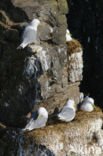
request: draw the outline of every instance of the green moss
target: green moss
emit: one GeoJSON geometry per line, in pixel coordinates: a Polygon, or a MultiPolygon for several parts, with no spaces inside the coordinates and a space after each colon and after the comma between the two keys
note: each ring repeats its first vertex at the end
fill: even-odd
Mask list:
{"type": "Polygon", "coordinates": [[[57,6],[57,2],[54,0],[46,2],[46,5],[48,5],[52,7],[53,7],[54,11],[56,11],[57,13],[58,9],[57,6]]]}
{"type": "Polygon", "coordinates": [[[56,22],[57,20],[58,25],[63,25],[67,27],[67,23],[65,15],[60,15],[59,13],[56,17],[56,22]]]}
{"type": "Polygon", "coordinates": [[[68,12],[68,5],[66,0],[59,0],[58,3],[58,7],[61,14],[67,14],[68,12]]]}

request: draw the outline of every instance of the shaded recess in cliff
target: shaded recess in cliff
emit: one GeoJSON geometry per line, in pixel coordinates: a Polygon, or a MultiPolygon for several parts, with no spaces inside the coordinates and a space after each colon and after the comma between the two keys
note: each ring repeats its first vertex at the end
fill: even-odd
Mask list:
{"type": "Polygon", "coordinates": [[[8,17],[14,22],[21,22],[28,21],[28,17],[26,13],[20,8],[19,7],[15,7],[12,2],[13,1],[15,0],[10,1],[12,0],[3,0],[1,1],[0,2],[0,10],[2,10],[6,12],[8,17]]]}
{"type": "Polygon", "coordinates": [[[102,58],[103,54],[102,52],[103,46],[103,39],[102,41],[103,35],[103,31],[102,27],[103,23],[103,4],[102,0],[99,1],[95,0],[82,0],[84,1],[78,0],[68,0],[69,8],[69,14],[67,15],[68,23],[69,28],[73,36],[74,37],[78,39],[82,43],[84,52],[83,57],[84,63],[84,67],[83,80],[81,85],[81,89],[85,94],[89,94],[88,93],[95,98],[96,102],[96,104],[102,107],[103,95],[102,97],[103,79],[103,62],[102,58]]]}

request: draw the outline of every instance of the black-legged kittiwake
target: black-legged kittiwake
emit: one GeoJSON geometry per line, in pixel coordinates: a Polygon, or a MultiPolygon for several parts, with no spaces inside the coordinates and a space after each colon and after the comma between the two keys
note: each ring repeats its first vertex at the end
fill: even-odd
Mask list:
{"type": "Polygon", "coordinates": [[[40,107],[36,112],[32,114],[30,119],[28,123],[25,127],[25,128],[21,130],[23,131],[29,131],[34,129],[38,129],[43,127],[46,126],[46,123],[48,119],[48,114],[47,110],[43,107],[40,107]]]}
{"type": "Polygon", "coordinates": [[[76,112],[75,114],[76,110],[75,105],[76,107],[74,100],[69,99],[66,104],[62,109],[58,115],[57,115],[59,120],[61,120],[67,122],[71,121],[75,118],[76,112]]]}
{"type": "Polygon", "coordinates": [[[36,43],[37,39],[37,28],[40,23],[41,22],[37,19],[33,19],[35,20],[32,20],[32,22],[26,26],[23,32],[22,36],[22,40],[21,44],[16,48],[18,49],[23,49],[29,44],[36,43]]]}
{"type": "Polygon", "coordinates": [[[71,35],[69,30],[67,28],[66,33],[66,42],[73,40],[72,39],[71,35]]]}
{"type": "Polygon", "coordinates": [[[94,99],[90,97],[86,96],[82,102],[80,106],[80,110],[81,110],[89,112],[93,111],[95,107],[94,103],[94,99]]]}

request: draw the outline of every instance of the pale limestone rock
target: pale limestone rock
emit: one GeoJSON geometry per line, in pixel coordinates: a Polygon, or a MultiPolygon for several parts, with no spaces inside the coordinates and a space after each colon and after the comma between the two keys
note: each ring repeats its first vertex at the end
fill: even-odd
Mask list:
{"type": "Polygon", "coordinates": [[[82,79],[83,65],[83,60],[82,55],[83,53],[81,48],[80,51],[76,53],[76,52],[71,54],[69,57],[69,62],[68,73],[69,81],[72,82],[81,81],[82,79]]]}
{"type": "Polygon", "coordinates": [[[83,77],[82,73],[83,71],[83,50],[81,45],[79,41],[74,39],[73,39],[67,42],[67,52],[68,58],[67,56],[68,60],[68,81],[73,83],[77,81],[81,81],[83,77]]]}

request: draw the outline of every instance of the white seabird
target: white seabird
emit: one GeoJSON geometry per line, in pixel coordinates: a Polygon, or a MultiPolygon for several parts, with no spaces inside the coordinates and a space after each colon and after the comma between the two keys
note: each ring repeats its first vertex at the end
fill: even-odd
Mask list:
{"type": "Polygon", "coordinates": [[[66,42],[73,40],[72,39],[69,29],[67,29],[66,32],[66,42]]]}
{"type": "Polygon", "coordinates": [[[86,96],[82,102],[80,108],[80,110],[89,112],[93,111],[95,107],[94,103],[94,99],[90,97],[86,96]]]}
{"type": "Polygon", "coordinates": [[[69,99],[66,104],[62,109],[58,115],[57,115],[59,120],[61,120],[67,122],[71,121],[75,118],[76,112],[75,114],[76,110],[75,105],[76,107],[74,100],[69,99]]]}
{"type": "Polygon", "coordinates": [[[23,49],[29,44],[36,43],[37,39],[37,28],[40,23],[41,22],[37,19],[33,19],[35,20],[32,20],[32,22],[26,26],[23,32],[22,36],[22,40],[21,44],[16,48],[18,49],[23,49]]]}
{"type": "Polygon", "coordinates": [[[43,127],[46,126],[46,123],[48,119],[48,114],[47,110],[43,107],[41,107],[34,113],[33,113],[30,119],[28,124],[26,125],[24,129],[21,130],[24,131],[30,131],[34,129],[38,129],[43,127]]]}

